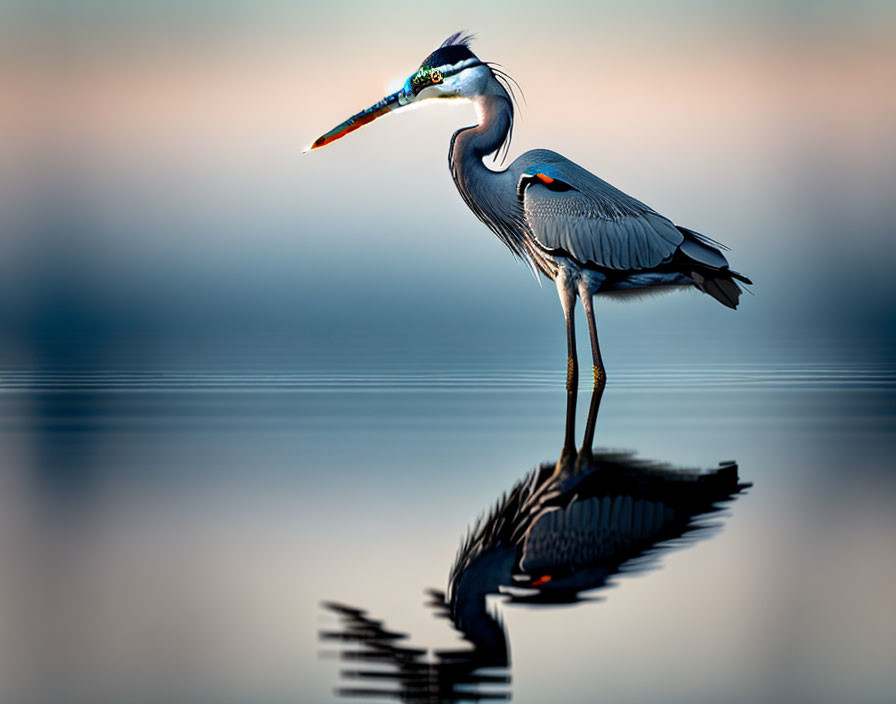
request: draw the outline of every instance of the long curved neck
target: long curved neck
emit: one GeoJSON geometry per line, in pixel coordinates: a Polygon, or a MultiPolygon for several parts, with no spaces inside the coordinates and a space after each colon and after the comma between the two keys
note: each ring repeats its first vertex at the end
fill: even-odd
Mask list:
{"type": "Polygon", "coordinates": [[[470,164],[466,160],[470,158],[484,168],[481,162],[482,158],[498,150],[503,143],[512,126],[513,114],[512,102],[507,97],[500,95],[478,96],[473,102],[479,118],[479,124],[473,127],[464,128],[456,132],[452,140],[451,152],[449,158],[454,170],[455,164],[462,169],[470,164]]]}
{"type": "Polygon", "coordinates": [[[515,254],[524,259],[527,255],[519,222],[522,215],[516,193],[516,186],[509,171],[492,171],[484,165],[483,158],[495,152],[502,146],[512,126],[513,108],[509,97],[501,94],[491,94],[477,97],[474,101],[480,121],[478,125],[461,129],[453,135],[449,152],[449,162],[451,173],[459,192],[476,216],[488,225],[515,254]]]}

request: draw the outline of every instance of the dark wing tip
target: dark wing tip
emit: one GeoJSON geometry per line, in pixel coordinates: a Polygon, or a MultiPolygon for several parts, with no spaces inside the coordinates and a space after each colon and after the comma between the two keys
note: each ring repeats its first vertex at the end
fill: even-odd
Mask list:
{"type": "Polygon", "coordinates": [[[725,271],[718,275],[709,269],[702,271],[691,271],[690,275],[696,287],[701,291],[709,295],[728,308],[736,310],[742,291],[735,281],[725,276],[731,272],[725,271]]]}
{"type": "Polygon", "coordinates": [[[728,273],[734,278],[748,285],[753,285],[752,280],[740,273],[729,268],[728,273]]]}

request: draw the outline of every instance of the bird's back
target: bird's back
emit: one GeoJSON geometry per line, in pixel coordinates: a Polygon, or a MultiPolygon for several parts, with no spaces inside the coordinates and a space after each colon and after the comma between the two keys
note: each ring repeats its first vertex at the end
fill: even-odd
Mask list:
{"type": "Polygon", "coordinates": [[[598,269],[606,279],[602,290],[624,291],[671,284],[693,284],[729,307],[736,307],[740,289],[732,278],[749,283],[746,277],[731,271],[718,243],[687,228],[677,226],[669,219],[556,152],[540,149],[526,152],[509,167],[515,178],[526,230],[532,244],[548,255],[581,267],[598,269]]]}
{"type": "Polygon", "coordinates": [[[591,264],[605,269],[640,271],[656,267],[669,258],[684,238],[671,222],[643,203],[629,196],[568,159],[548,150],[534,150],[523,155],[513,165],[518,174],[518,190],[529,232],[539,246],[570,258],[582,265],[591,264]]]}
{"type": "Polygon", "coordinates": [[[524,153],[510,165],[509,170],[515,173],[518,179],[527,173],[532,173],[542,166],[548,166],[557,175],[553,178],[560,178],[577,190],[595,201],[599,207],[605,207],[608,217],[615,213],[638,214],[646,212],[655,212],[652,208],[625,193],[559,153],[545,149],[535,149],[524,153]]]}

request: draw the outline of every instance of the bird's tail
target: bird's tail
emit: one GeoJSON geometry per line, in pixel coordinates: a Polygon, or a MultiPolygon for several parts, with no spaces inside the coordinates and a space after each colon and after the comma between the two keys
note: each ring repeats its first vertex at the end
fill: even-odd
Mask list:
{"type": "Polygon", "coordinates": [[[706,267],[699,270],[691,271],[690,275],[697,289],[711,296],[727,307],[736,310],[743,289],[735,280],[748,284],[752,283],[748,278],[737,272],[727,268],[713,270],[706,267]]]}
{"type": "Polygon", "coordinates": [[[736,281],[746,284],[752,284],[749,278],[729,268],[727,260],[722,251],[725,247],[714,240],[688,228],[675,226],[685,237],[679,248],[677,261],[681,271],[688,272],[696,288],[701,291],[710,295],[727,307],[736,310],[742,289],[736,281]]]}

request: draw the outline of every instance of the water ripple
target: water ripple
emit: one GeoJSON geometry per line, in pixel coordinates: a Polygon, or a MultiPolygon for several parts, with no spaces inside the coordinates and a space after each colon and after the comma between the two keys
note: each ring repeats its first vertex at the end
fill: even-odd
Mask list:
{"type": "MultiPolygon", "coordinates": [[[[189,391],[193,392],[238,391],[320,391],[509,390],[555,389],[565,382],[564,370],[520,370],[360,371],[341,372],[248,370],[230,371],[175,370],[157,371],[49,371],[16,369],[0,371],[0,393],[31,391],[61,392],[70,391],[116,391],[139,392],[189,391]]],[[[786,365],[757,365],[748,367],[741,366],[617,368],[610,371],[608,386],[623,389],[744,389],[766,387],[791,388],[891,388],[896,386],[896,370],[889,368],[786,365]]],[[[591,374],[583,371],[583,381],[591,374]]]]}

